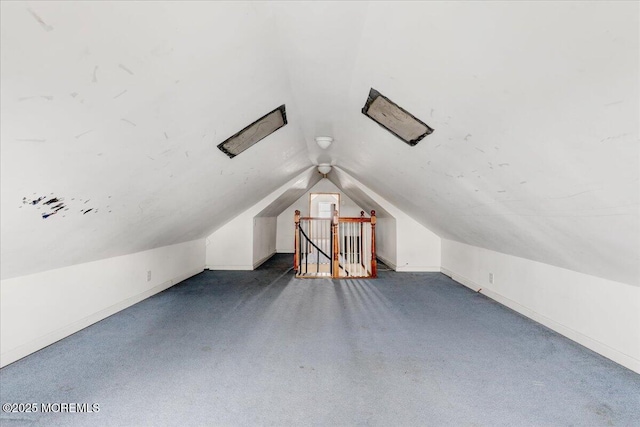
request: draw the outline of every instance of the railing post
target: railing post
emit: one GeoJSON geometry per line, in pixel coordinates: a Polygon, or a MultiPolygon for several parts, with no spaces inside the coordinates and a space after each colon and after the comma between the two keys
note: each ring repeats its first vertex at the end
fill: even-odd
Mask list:
{"type": "Polygon", "coordinates": [[[299,237],[300,215],[300,211],[296,210],[294,214],[295,231],[294,236],[294,270],[297,274],[300,260],[299,258],[300,256],[299,249],[300,251],[299,244],[299,237]]]}
{"type": "Polygon", "coordinates": [[[376,279],[377,275],[377,269],[376,250],[375,233],[376,221],[376,217],[375,210],[372,210],[371,213],[371,277],[376,279]]]}
{"type": "Polygon", "coordinates": [[[360,225],[359,241],[358,256],[358,263],[367,269],[364,265],[364,243],[363,234],[364,224],[363,220],[365,215],[364,211],[361,211],[360,218],[361,218],[360,225]]]}
{"type": "Polygon", "coordinates": [[[332,278],[339,278],[339,245],[338,226],[339,222],[338,211],[334,210],[331,223],[332,235],[333,246],[332,251],[332,256],[333,260],[332,265],[332,278]]]}

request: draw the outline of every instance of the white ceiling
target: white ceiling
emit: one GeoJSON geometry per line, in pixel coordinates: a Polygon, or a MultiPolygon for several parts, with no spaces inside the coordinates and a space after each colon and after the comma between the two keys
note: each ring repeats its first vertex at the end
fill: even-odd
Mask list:
{"type": "Polygon", "coordinates": [[[10,277],[193,239],[221,225],[314,163],[331,161],[443,237],[627,283],[638,284],[640,257],[638,106],[638,2],[303,2],[261,3],[75,2],[3,2],[1,20],[2,126],[2,277],[10,277]],[[371,86],[434,128],[435,132],[411,148],[360,113],[371,86]],[[281,104],[286,104],[289,124],[231,161],[215,145],[281,104]],[[37,207],[23,204],[22,199],[45,195],[63,196],[69,209],[43,220],[37,207]],[[315,147],[314,136],[334,136],[335,142],[327,152],[315,147]],[[83,215],[85,205],[98,210],[83,215]]]}

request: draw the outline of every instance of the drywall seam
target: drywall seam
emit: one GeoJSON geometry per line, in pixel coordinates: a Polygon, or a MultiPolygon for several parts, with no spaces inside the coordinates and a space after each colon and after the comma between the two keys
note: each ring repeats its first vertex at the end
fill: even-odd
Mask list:
{"type": "Polygon", "coordinates": [[[185,273],[134,296],[128,298],[79,320],[75,321],[68,325],[46,334],[30,342],[0,354],[0,367],[3,367],[46,347],[83,329],[133,305],[141,301],[165,290],[203,271],[203,269],[198,268],[185,273]]]}
{"type": "Polygon", "coordinates": [[[441,271],[455,281],[475,291],[480,293],[509,308],[547,327],[595,352],[600,354],[621,365],[637,373],[640,373],[640,360],[633,357],[611,347],[580,332],[574,330],[556,321],[538,313],[529,308],[498,293],[480,285],[472,280],[456,273],[442,266],[441,271]]]}

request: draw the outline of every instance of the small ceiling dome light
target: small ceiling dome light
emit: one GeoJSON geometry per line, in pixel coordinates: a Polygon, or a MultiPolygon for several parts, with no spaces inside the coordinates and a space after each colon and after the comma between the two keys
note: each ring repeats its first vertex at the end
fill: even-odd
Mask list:
{"type": "Polygon", "coordinates": [[[327,149],[332,143],[333,142],[333,138],[329,137],[316,137],[315,139],[317,144],[323,149],[327,149]]]}
{"type": "Polygon", "coordinates": [[[333,167],[329,164],[321,164],[317,166],[319,173],[326,176],[327,174],[331,172],[332,168],[333,167]]]}

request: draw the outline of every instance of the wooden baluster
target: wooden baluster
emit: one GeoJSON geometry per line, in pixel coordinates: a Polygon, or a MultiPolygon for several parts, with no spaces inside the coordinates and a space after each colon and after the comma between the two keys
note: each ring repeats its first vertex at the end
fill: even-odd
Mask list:
{"type": "MultiPolygon", "coordinates": [[[[364,215],[365,215],[364,211],[361,211],[360,233],[359,236],[358,262],[364,267],[364,239],[363,241],[364,233],[363,234],[364,227],[364,215]]],[[[363,276],[366,274],[362,274],[363,276]]],[[[365,270],[366,272],[366,267],[365,270]]]]}
{"type": "Polygon", "coordinates": [[[376,254],[375,233],[376,219],[375,210],[372,210],[371,213],[371,277],[376,279],[377,275],[377,265],[376,254]]]}
{"type": "Polygon", "coordinates": [[[340,274],[339,269],[339,245],[338,226],[339,222],[338,211],[334,209],[334,213],[332,217],[332,225],[331,223],[333,244],[332,253],[333,262],[332,269],[332,278],[338,278],[340,274]]]}
{"type": "Polygon", "coordinates": [[[297,274],[300,260],[299,234],[300,220],[300,211],[296,210],[294,214],[295,231],[294,236],[294,269],[297,274]]]}

